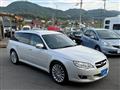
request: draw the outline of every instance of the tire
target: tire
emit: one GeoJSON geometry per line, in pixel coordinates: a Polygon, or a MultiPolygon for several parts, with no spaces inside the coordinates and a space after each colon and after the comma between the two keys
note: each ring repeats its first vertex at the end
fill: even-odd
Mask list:
{"type": "Polygon", "coordinates": [[[13,49],[10,53],[10,59],[13,64],[19,64],[19,59],[17,54],[13,49]]]}
{"type": "Polygon", "coordinates": [[[96,46],[95,49],[101,52],[101,50],[99,46],[96,46]]]}
{"type": "Polygon", "coordinates": [[[51,65],[50,72],[51,76],[54,81],[59,84],[64,84],[68,81],[68,77],[67,72],[63,64],[59,63],[54,63],[51,65]]]}

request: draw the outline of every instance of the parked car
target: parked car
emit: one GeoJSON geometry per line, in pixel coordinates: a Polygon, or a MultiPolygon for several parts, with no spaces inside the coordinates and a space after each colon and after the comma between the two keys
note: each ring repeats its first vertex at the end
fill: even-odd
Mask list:
{"type": "Polygon", "coordinates": [[[22,30],[31,30],[31,26],[27,25],[23,26],[22,30]]]}
{"type": "Polygon", "coordinates": [[[86,30],[86,31],[82,37],[81,39],[82,41],[82,45],[92,48],[93,48],[102,52],[109,55],[120,55],[120,36],[113,31],[111,30],[103,29],[99,29],[95,28],[97,29],[92,29],[86,30]]]}
{"type": "Polygon", "coordinates": [[[61,33],[52,31],[43,31],[33,30],[35,31],[29,30],[31,31],[19,31],[15,33],[14,37],[12,37],[8,44],[8,50],[10,57],[10,61],[11,59],[12,63],[17,64],[20,62],[23,62],[41,69],[51,74],[52,77],[54,81],[60,84],[62,84],[69,80],[69,81],[82,82],[92,82],[103,78],[107,76],[109,69],[109,62],[105,55],[98,51],[82,46],[76,46],[76,44],[69,38],[65,35],[61,33]]]}
{"type": "Polygon", "coordinates": [[[75,41],[78,45],[81,44],[81,37],[83,33],[82,31],[70,31],[66,33],[67,36],[73,40],[75,40],[75,41]]]}
{"type": "Polygon", "coordinates": [[[69,35],[69,36],[73,41],[74,39],[77,44],[81,44],[81,37],[83,33],[83,31],[79,31],[81,30],[77,31],[72,31],[69,35]]]}

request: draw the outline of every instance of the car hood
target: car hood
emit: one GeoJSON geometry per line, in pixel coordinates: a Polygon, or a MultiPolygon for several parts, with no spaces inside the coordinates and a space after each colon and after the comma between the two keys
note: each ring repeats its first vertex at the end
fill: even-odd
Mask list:
{"type": "Polygon", "coordinates": [[[89,48],[82,46],[74,46],[76,47],[71,47],[60,49],[53,50],[57,53],[59,53],[60,56],[61,54],[64,58],[68,57],[66,58],[70,60],[75,60],[79,61],[93,63],[91,62],[96,62],[106,59],[106,56],[100,52],[92,49],[90,48],[89,48]]]}
{"type": "Polygon", "coordinates": [[[103,40],[103,41],[108,43],[113,46],[120,46],[120,39],[105,39],[107,40],[103,40]]]}

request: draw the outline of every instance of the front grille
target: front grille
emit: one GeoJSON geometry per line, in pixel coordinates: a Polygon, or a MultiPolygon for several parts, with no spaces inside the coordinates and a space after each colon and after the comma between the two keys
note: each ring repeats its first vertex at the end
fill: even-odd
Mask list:
{"type": "Polygon", "coordinates": [[[113,45],[113,47],[120,49],[120,48],[119,44],[118,46],[113,45]]]}
{"type": "Polygon", "coordinates": [[[105,60],[95,63],[96,67],[99,68],[104,66],[105,65],[106,65],[107,60],[105,58],[105,60]]]}
{"type": "Polygon", "coordinates": [[[84,75],[78,75],[80,79],[87,79],[88,77],[84,75]]]}

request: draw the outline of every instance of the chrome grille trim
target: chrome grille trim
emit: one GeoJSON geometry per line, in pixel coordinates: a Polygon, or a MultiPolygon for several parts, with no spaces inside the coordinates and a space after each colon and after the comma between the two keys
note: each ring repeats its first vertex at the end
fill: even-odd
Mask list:
{"type": "Polygon", "coordinates": [[[95,66],[98,68],[100,68],[104,66],[105,65],[106,65],[107,60],[106,59],[101,61],[96,63],[95,62],[95,66]]]}

